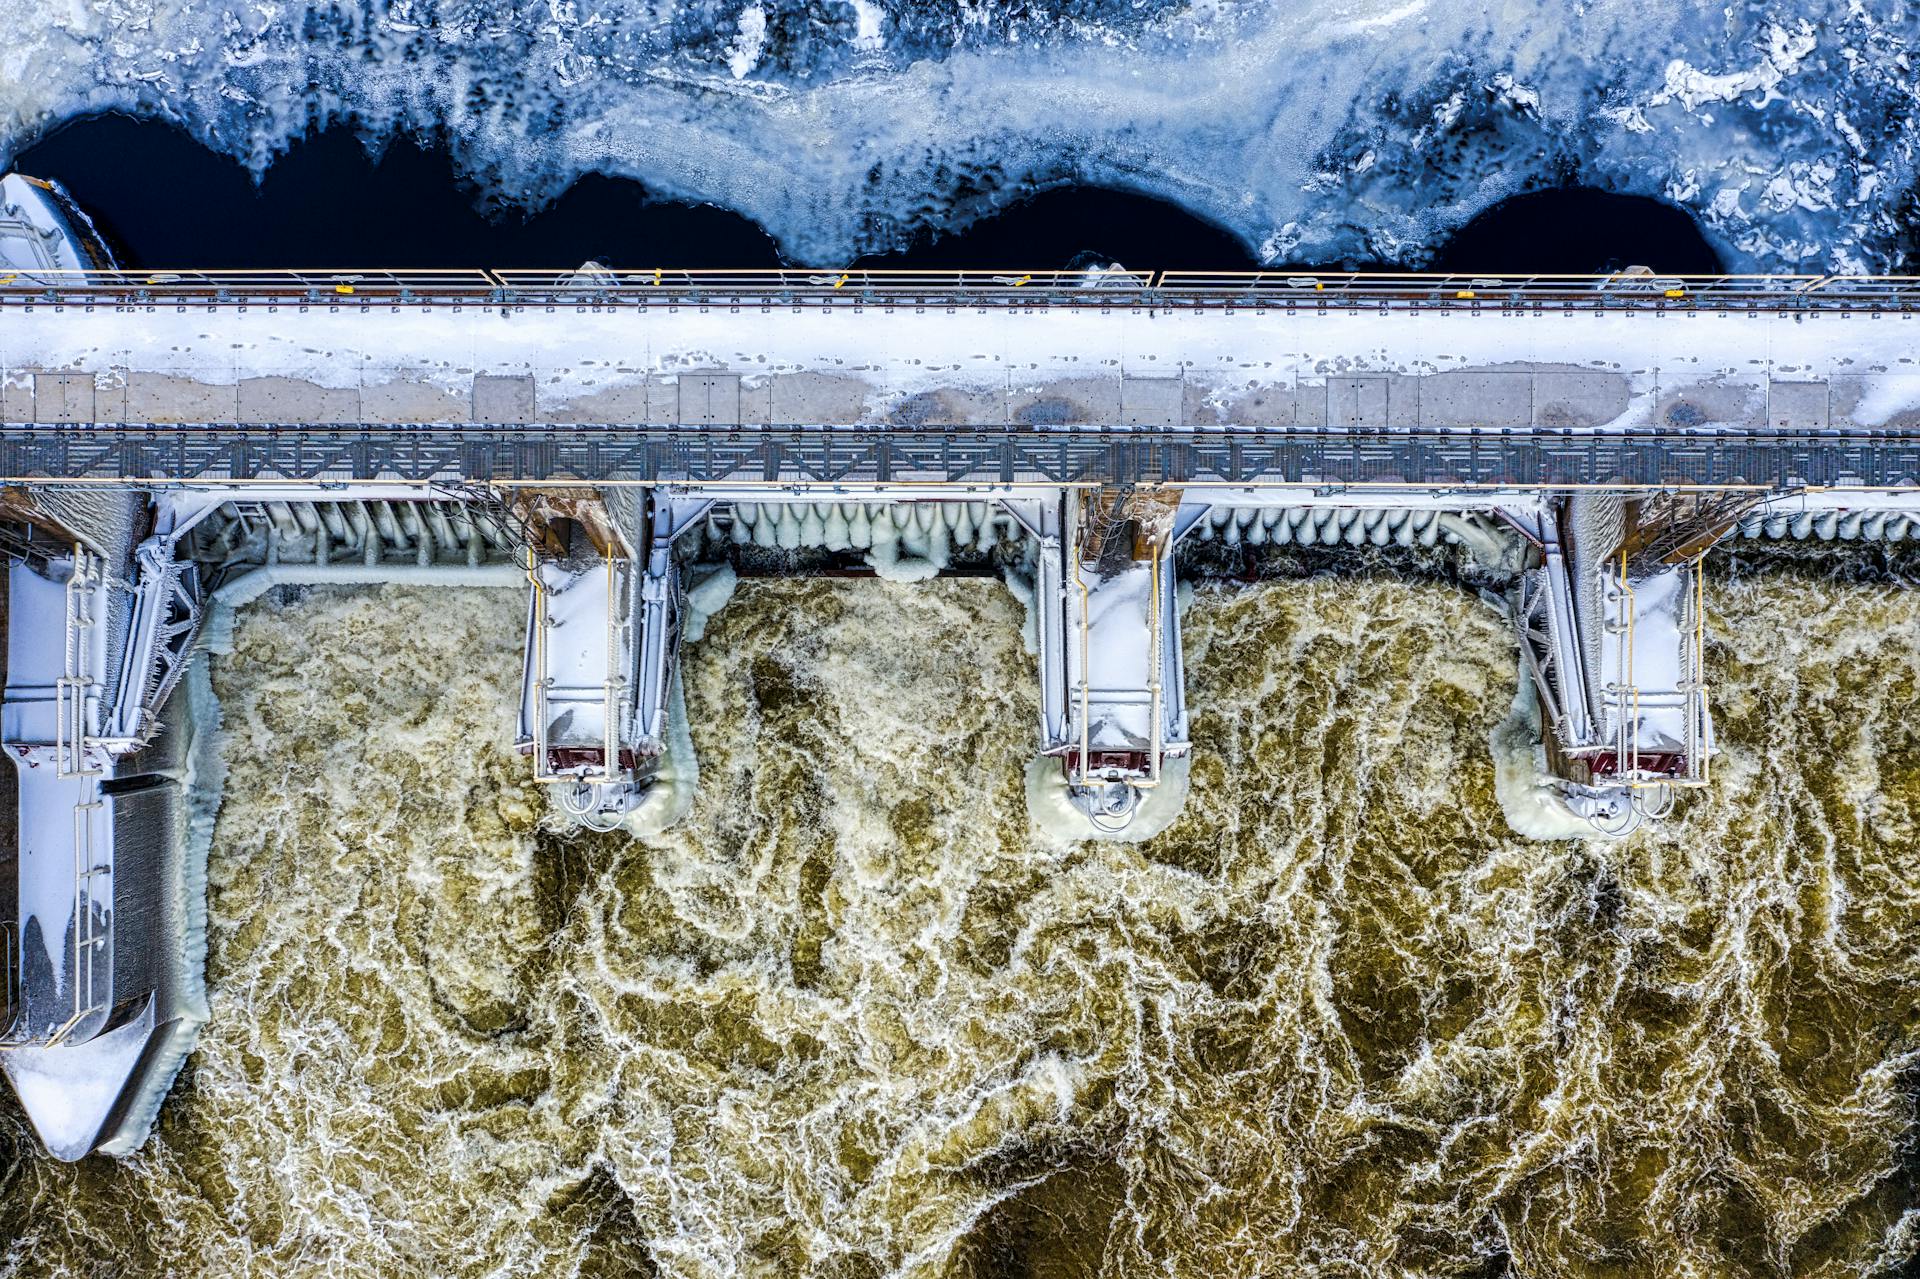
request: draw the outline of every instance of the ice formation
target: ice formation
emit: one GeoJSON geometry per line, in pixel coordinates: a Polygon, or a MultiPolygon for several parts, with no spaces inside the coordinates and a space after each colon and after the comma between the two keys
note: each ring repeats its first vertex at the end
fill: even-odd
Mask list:
{"type": "Polygon", "coordinates": [[[207,4],[196,0],[132,0],[46,9],[27,0],[0,0],[11,39],[0,73],[0,161],[62,119],[112,108],[167,118],[259,169],[311,127],[353,120],[376,138],[401,129],[440,135],[494,199],[539,203],[589,171],[635,177],[660,194],[733,207],[763,223],[795,259],[829,263],[986,213],[1042,185],[1076,182],[1141,189],[1229,227],[1268,261],[1420,260],[1446,232],[1505,194],[1568,180],[1674,200],[1698,214],[1729,261],[1740,268],[1887,269],[1902,248],[1898,209],[1912,187],[1916,131],[1908,1],[1810,0],[1791,6],[1675,0],[1601,0],[1576,6],[1529,0],[1490,11],[1472,0],[1349,0],[1273,5],[1252,0],[1043,0],[1039,3],[788,0],[605,0],[384,0],[364,6],[207,4]]]}

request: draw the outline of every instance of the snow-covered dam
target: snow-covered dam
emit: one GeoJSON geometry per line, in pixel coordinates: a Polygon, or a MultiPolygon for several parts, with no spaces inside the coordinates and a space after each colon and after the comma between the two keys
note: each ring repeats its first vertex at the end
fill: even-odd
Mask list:
{"type": "Polygon", "coordinates": [[[1261,276],[567,273],[134,274],[30,265],[0,279],[0,511],[9,559],[4,740],[20,778],[0,1060],[49,1148],[64,1159],[137,1146],[204,1016],[202,881],[218,773],[198,746],[209,710],[192,674],[196,653],[225,644],[233,607],[277,585],[386,582],[517,588],[527,600],[516,744],[562,810],[590,829],[658,833],[685,814],[698,783],[677,668],[680,646],[722,608],[755,547],[913,581],[961,569],[1001,576],[1023,604],[1040,708],[1025,788],[1033,821],[1076,838],[1145,839],[1179,816],[1193,759],[1176,552],[1184,545],[1454,545],[1503,586],[1538,725],[1534,767],[1504,783],[1507,819],[1527,835],[1623,834],[1710,779],[1714,747],[1700,559],[1726,537],[1897,540],[1920,536],[1920,299],[1901,282],[1827,277],[1535,279],[1261,276]]]}

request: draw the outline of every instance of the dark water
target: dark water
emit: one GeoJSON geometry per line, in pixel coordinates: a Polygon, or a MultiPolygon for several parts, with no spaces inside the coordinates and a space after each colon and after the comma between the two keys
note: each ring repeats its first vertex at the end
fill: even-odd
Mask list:
{"type": "MultiPolygon", "coordinates": [[[[578,181],[551,205],[530,216],[493,200],[457,175],[449,153],[397,138],[375,156],[350,130],[337,129],[310,136],[272,166],[257,186],[246,169],[165,123],[108,115],[68,123],[16,157],[17,170],[61,181],[95,220],[128,267],[570,267],[591,259],[617,268],[780,266],[781,248],[759,225],[727,209],[653,199],[640,183],[594,175],[578,181]]],[[[1116,261],[1138,269],[1249,270],[1260,265],[1238,236],[1164,201],[1118,189],[1068,187],[1045,191],[950,235],[922,237],[904,252],[863,258],[858,264],[872,268],[1043,269],[1116,261]]],[[[1639,262],[1663,272],[1718,272],[1718,258],[1687,213],[1658,201],[1585,189],[1561,189],[1514,197],[1473,220],[1441,251],[1433,269],[1472,272],[1590,272],[1639,262]]],[[[1391,262],[1317,264],[1335,269],[1401,269],[1391,262]]]]}

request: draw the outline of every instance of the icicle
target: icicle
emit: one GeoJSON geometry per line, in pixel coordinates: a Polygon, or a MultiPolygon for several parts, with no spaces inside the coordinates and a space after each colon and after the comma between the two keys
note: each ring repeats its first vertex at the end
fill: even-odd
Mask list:
{"type": "Polygon", "coordinates": [[[750,504],[735,504],[729,538],[734,545],[745,545],[753,540],[754,507],[750,504]]]}
{"type": "Polygon", "coordinates": [[[823,545],[826,538],[825,521],[821,508],[818,504],[809,504],[801,509],[799,523],[800,545],[813,547],[823,545]]]}
{"type": "Polygon", "coordinates": [[[1767,537],[1774,540],[1780,540],[1788,535],[1790,527],[1790,518],[1784,514],[1773,514],[1767,516],[1763,522],[1763,528],[1767,537]]]}
{"type": "Polygon", "coordinates": [[[1374,547],[1384,547],[1392,540],[1386,511],[1378,510],[1370,513],[1362,523],[1367,531],[1367,539],[1374,547]]]}
{"type": "Polygon", "coordinates": [[[1344,539],[1347,545],[1354,547],[1358,547],[1365,544],[1367,540],[1367,534],[1364,522],[1358,512],[1346,512],[1349,517],[1346,526],[1344,539]]]}
{"type": "Polygon", "coordinates": [[[1832,540],[1836,535],[1839,519],[1838,513],[1829,511],[1820,514],[1814,522],[1815,530],[1820,538],[1824,540],[1832,540]]]}
{"type": "Polygon", "coordinates": [[[904,551],[919,559],[931,559],[930,550],[932,542],[932,514],[925,505],[916,503],[906,507],[900,542],[904,551]]]}
{"type": "Polygon", "coordinates": [[[1835,529],[1837,536],[1842,540],[1850,541],[1858,539],[1863,515],[1858,512],[1851,512],[1837,518],[1835,529]]]}
{"type": "Polygon", "coordinates": [[[1886,512],[1875,512],[1864,516],[1860,528],[1860,536],[1866,540],[1881,540],[1884,535],[1884,530],[1889,517],[1886,512]]]}
{"type": "Polygon", "coordinates": [[[1336,544],[1338,536],[1338,529],[1336,520],[1337,512],[1331,508],[1322,507],[1314,510],[1311,519],[1311,539],[1302,539],[1326,545],[1336,544]]]}
{"type": "Polygon", "coordinates": [[[873,534],[872,511],[867,505],[861,504],[856,507],[849,521],[849,538],[853,548],[864,550],[871,548],[873,544],[873,534]]]}
{"type": "Polygon", "coordinates": [[[1422,513],[1418,528],[1416,539],[1420,546],[1430,548],[1437,544],[1442,527],[1438,512],[1428,511],[1422,513]]]}
{"type": "Polygon", "coordinates": [[[968,509],[976,530],[974,542],[976,548],[983,551],[991,549],[1000,539],[999,528],[999,513],[994,505],[986,502],[968,503],[968,509]]]}
{"type": "Polygon", "coordinates": [[[1804,539],[1812,535],[1814,524],[1814,515],[1809,512],[1802,512],[1791,519],[1791,535],[1796,539],[1804,539]]]}
{"type": "Polygon", "coordinates": [[[1909,517],[1903,514],[1895,513],[1888,519],[1885,531],[1886,538],[1891,541],[1905,540],[1910,535],[1911,527],[1911,521],[1909,517]]]}
{"type": "Polygon", "coordinates": [[[1293,542],[1296,523],[1293,512],[1284,508],[1276,508],[1272,529],[1272,542],[1276,545],[1286,545],[1293,542]]]}
{"type": "Polygon", "coordinates": [[[1268,543],[1268,528],[1265,520],[1257,510],[1248,512],[1246,538],[1247,545],[1262,546],[1268,543]]]}
{"type": "Polygon", "coordinates": [[[827,506],[823,526],[823,542],[827,549],[837,552],[847,550],[852,545],[849,530],[846,505],[835,503],[827,506]]]}
{"type": "Polygon", "coordinates": [[[1223,524],[1221,530],[1223,544],[1229,547],[1237,547],[1241,545],[1241,537],[1240,528],[1237,518],[1229,518],[1223,524]]]}
{"type": "Polygon", "coordinates": [[[966,546],[975,542],[977,538],[977,526],[974,516],[972,503],[955,504],[953,513],[952,538],[956,545],[966,546]]]}

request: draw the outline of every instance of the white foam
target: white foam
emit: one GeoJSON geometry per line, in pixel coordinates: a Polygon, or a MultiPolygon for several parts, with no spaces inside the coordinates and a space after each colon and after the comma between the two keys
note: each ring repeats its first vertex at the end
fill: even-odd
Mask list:
{"type": "Polygon", "coordinates": [[[1508,715],[1494,726],[1488,737],[1495,771],[1494,792],[1508,824],[1518,834],[1529,839],[1558,840],[1595,838],[1597,832],[1592,823],[1570,810],[1559,786],[1547,771],[1537,699],[1530,683],[1531,676],[1523,667],[1520,671],[1517,692],[1508,715]]]}
{"type": "Polygon", "coordinates": [[[1108,840],[1136,844],[1163,833],[1180,817],[1190,789],[1191,755],[1163,759],[1161,780],[1158,786],[1144,790],[1129,823],[1117,831],[1097,827],[1082,809],[1073,803],[1059,757],[1037,756],[1027,766],[1025,781],[1028,815],[1033,828],[1045,836],[1058,841],[1108,840]]]}

